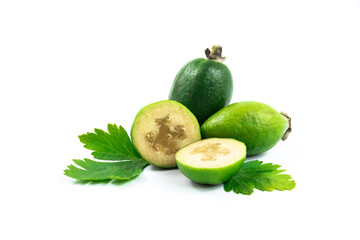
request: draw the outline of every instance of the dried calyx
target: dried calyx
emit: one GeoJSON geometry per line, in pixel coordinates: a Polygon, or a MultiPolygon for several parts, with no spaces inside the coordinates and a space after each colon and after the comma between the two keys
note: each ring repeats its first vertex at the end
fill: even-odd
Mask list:
{"type": "Polygon", "coordinates": [[[287,139],[292,130],[291,123],[291,118],[288,114],[284,112],[280,112],[281,115],[287,119],[288,126],[283,135],[281,139],[284,141],[287,139]]]}
{"type": "Polygon", "coordinates": [[[225,57],[222,57],[222,47],[218,45],[214,45],[213,47],[212,45],[212,50],[210,51],[208,47],[205,51],[205,54],[207,58],[207,59],[216,61],[221,62],[223,62],[225,59],[225,57]]]}

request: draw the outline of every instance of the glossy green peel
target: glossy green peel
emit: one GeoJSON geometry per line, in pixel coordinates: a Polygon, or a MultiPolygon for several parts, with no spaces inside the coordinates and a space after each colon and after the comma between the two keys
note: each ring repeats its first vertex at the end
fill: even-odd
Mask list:
{"type": "Polygon", "coordinates": [[[242,102],[234,103],[222,109],[210,117],[201,127],[202,138],[233,138],[245,143],[248,155],[254,155],[262,153],[270,149],[276,145],[280,139],[286,139],[291,130],[290,117],[284,113],[279,113],[271,107],[262,103],[252,101],[242,102]]]}
{"type": "Polygon", "coordinates": [[[181,68],[174,80],[169,95],[169,99],[179,102],[186,106],[197,118],[200,124],[201,124],[213,114],[225,106],[228,105],[231,99],[233,90],[233,82],[231,73],[225,64],[221,63],[224,59],[221,55],[221,46],[214,46],[211,52],[208,48],[206,52],[207,59],[203,58],[198,58],[191,61],[181,68]]]}

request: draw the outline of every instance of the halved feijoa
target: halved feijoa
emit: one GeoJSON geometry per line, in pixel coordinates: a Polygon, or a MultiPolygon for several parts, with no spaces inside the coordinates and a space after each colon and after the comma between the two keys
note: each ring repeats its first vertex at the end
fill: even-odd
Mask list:
{"type": "Polygon", "coordinates": [[[215,185],[224,182],[228,180],[239,171],[246,157],[246,147],[244,143],[233,139],[217,138],[210,138],[193,143],[183,148],[177,152],[175,156],[178,167],[183,174],[190,179],[198,183],[215,185]]]}
{"type": "Polygon", "coordinates": [[[195,116],[183,105],[175,101],[169,100],[164,100],[149,105],[141,109],[136,116],[131,129],[131,137],[135,147],[143,158],[152,164],[160,167],[167,168],[176,167],[175,154],[178,150],[187,145],[201,139],[200,128],[199,124],[195,116]]]}

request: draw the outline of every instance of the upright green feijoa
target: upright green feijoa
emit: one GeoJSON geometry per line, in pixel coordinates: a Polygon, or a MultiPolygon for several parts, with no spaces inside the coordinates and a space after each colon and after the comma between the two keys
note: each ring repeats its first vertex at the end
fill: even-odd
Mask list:
{"type": "Polygon", "coordinates": [[[197,118],[200,124],[201,124],[210,116],[225,106],[228,105],[231,100],[233,89],[233,82],[231,73],[227,66],[222,63],[225,59],[222,55],[222,46],[213,46],[211,51],[207,48],[205,52],[207,59],[203,58],[198,58],[191,61],[181,68],[174,80],[169,95],[169,99],[179,102],[186,106],[197,118]]]}
{"type": "Polygon", "coordinates": [[[291,120],[289,116],[283,112],[279,113],[271,107],[262,103],[251,101],[242,102],[234,103],[222,109],[209,118],[201,127],[202,138],[234,138],[246,144],[248,156],[262,153],[270,149],[276,145],[280,139],[285,140],[291,131],[291,120]]]}
{"type": "Polygon", "coordinates": [[[150,104],[140,110],[136,116],[132,126],[131,133],[132,141],[136,149],[145,160],[154,165],[165,168],[176,167],[175,154],[178,150],[187,145],[201,139],[200,127],[194,115],[184,106],[176,101],[165,100],[150,104]]]}

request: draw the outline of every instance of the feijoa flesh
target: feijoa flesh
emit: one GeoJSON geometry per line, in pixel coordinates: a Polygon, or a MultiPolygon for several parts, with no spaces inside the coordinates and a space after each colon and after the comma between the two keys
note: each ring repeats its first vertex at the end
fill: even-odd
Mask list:
{"type": "Polygon", "coordinates": [[[136,116],[131,129],[131,136],[133,144],[142,157],[151,164],[161,167],[166,168],[176,167],[175,154],[178,150],[187,145],[201,139],[200,127],[196,118],[186,107],[176,101],[164,100],[149,105],[141,109],[136,116]]]}
{"type": "Polygon", "coordinates": [[[214,185],[222,183],[228,180],[239,171],[246,157],[246,148],[245,144],[234,139],[216,138],[210,138],[193,143],[183,148],[177,152],[175,156],[179,170],[187,177],[193,181],[203,184],[209,184],[214,185]]]}
{"type": "Polygon", "coordinates": [[[247,150],[247,155],[254,155],[262,153],[270,149],[276,145],[280,139],[285,140],[291,131],[291,125],[290,118],[287,114],[278,112],[271,107],[263,103],[251,101],[242,102],[234,103],[225,107],[207,119],[201,127],[202,138],[233,138],[245,143],[247,150]]]}
{"type": "Polygon", "coordinates": [[[208,49],[205,52],[207,58],[198,58],[191,61],[184,65],[177,74],[173,82],[169,95],[169,99],[177,101],[181,103],[191,110],[201,124],[213,114],[225,106],[228,105],[231,99],[233,90],[233,82],[231,73],[227,66],[221,62],[225,59],[222,55],[222,50],[221,46],[213,46],[212,51],[208,49]]]}

